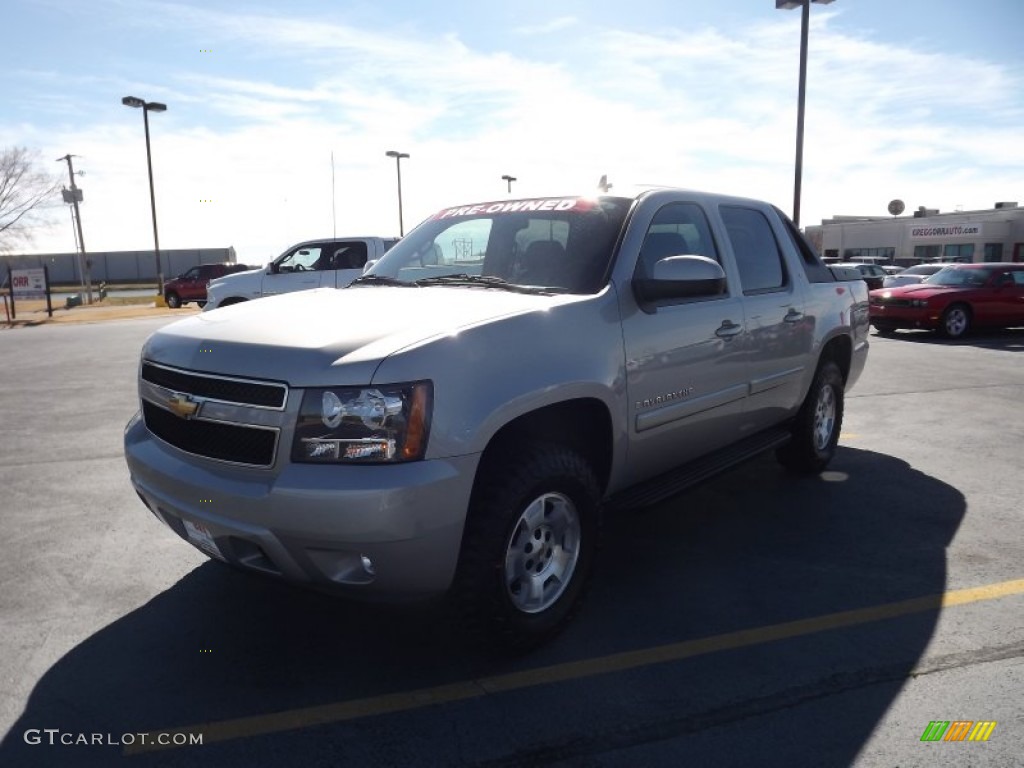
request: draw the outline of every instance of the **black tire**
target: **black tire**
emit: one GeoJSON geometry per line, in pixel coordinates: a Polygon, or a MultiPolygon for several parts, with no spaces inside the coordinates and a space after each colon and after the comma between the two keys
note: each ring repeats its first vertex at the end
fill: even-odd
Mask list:
{"type": "Polygon", "coordinates": [[[553,444],[526,444],[499,457],[493,456],[481,468],[468,511],[458,566],[450,596],[473,640],[493,651],[523,653],[557,634],[578,607],[591,574],[599,534],[600,490],[590,464],[572,450],[553,444]]]}
{"type": "Polygon", "coordinates": [[[942,316],[940,331],[945,338],[952,339],[961,339],[969,333],[972,320],[972,313],[969,305],[958,303],[948,306],[942,316]]]}
{"type": "Polygon", "coordinates": [[[173,291],[170,291],[165,294],[165,301],[168,307],[174,309],[180,308],[182,305],[181,299],[177,293],[173,291]]]}
{"type": "Polygon", "coordinates": [[[817,473],[823,471],[835,454],[842,423],[844,408],[844,382],[838,365],[831,360],[825,360],[820,364],[810,389],[793,424],[791,441],[776,452],[779,462],[789,470],[801,473],[817,473]]]}
{"type": "Polygon", "coordinates": [[[203,300],[202,301],[198,301],[196,302],[197,306],[201,309],[205,307],[207,303],[207,301],[203,300]]]}

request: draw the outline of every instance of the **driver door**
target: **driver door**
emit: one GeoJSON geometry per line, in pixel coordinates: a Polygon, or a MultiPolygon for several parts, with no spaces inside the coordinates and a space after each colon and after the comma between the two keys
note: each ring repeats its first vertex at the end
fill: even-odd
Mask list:
{"type": "Polygon", "coordinates": [[[261,293],[265,296],[311,289],[320,287],[330,259],[330,243],[308,243],[297,246],[273,262],[268,273],[264,277],[261,293]]]}

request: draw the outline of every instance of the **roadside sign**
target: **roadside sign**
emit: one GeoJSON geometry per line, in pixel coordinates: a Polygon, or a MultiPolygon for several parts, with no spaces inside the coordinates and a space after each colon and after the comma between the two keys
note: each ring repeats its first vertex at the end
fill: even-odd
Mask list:
{"type": "Polygon", "coordinates": [[[39,299],[46,298],[46,309],[48,316],[52,318],[52,309],[48,270],[45,266],[41,268],[14,270],[8,267],[8,283],[10,287],[10,305],[9,320],[16,320],[16,300],[39,299]]]}
{"type": "Polygon", "coordinates": [[[46,297],[46,277],[43,267],[33,269],[11,270],[11,286],[16,299],[41,299],[46,297]]]}

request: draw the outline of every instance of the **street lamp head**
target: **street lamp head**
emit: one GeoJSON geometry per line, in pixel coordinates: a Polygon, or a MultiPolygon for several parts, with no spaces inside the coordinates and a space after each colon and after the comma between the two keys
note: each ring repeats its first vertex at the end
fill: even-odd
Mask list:
{"type": "MultiPolygon", "coordinates": [[[[805,0],[776,0],[776,9],[782,9],[789,10],[801,7],[805,4],[805,0]]],[[[830,4],[835,0],[810,0],[810,2],[822,4],[830,4]]]]}
{"type": "Polygon", "coordinates": [[[404,153],[392,150],[385,152],[387,157],[393,157],[397,159],[409,158],[411,156],[407,153],[404,153]]]}
{"type": "Polygon", "coordinates": [[[501,176],[501,178],[506,181],[511,182],[517,181],[517,178],[513,176],[506,174],[501,176]]]}
{"type": "Polygon", "coordinates": [[[132,96],[127,96],[122,98],[122,104],[135,108],[143,108],[147,111],[162,112],[167,110],[166,104],[155,102],[146,102],[142,99],[132,96]]]}

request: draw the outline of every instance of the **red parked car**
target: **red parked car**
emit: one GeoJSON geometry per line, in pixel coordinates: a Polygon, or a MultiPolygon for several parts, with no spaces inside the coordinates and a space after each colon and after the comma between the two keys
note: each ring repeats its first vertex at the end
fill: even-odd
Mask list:
{"type": "Polygon", "coordinates": [[[194,301],[202,308],[206,303],[207,297],[207,285],[211,280],[222,277],[228,274],[249,270],[254,268],[244,264],[222,263],[206,264],[193,267],[172,280],[166,282],[164,286],[164,297],[168,306],[172,308],[178,308],[183,304],[194,301]]]}
{"type": "Polygon", "coordinates": [[[1005,327],[1024,325],[1024,264],[1001,263],[951,264],[918,284],[870,291],[869,310],[870,322],[881,335],[903,328],[916,328],[938,330],[948,338],[961,338],[973,327],[1005,327]]]}

